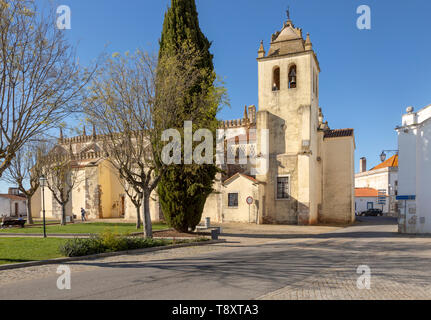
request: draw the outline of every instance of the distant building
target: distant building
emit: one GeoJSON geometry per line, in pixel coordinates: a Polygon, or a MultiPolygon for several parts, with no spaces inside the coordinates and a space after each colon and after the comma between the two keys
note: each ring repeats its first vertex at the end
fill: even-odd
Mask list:
{"type": "MultiPolygon", "coordinates": [[[[355,188],[355,211],[358,216],[362,212],[366,211],[369,209],[381,209],[385,213],[389,209],[387,209],[389,205],[387,200],[385,205],[380,204],[378,200],[379,196],[379,190],[372,188],[355,188]]],[[[386,198],[390,198],[387,195],[386,198]]]]}
{"type": "MultiPolygon", "coordinates": [[[[360,158],[360,172],[355,175],[355,188],[358,189],[375,189],[377,194],[379,190],[387,196],[385,205],[379,204],[373,205],[373,208],[382,209],[385,214],[392,216],[397,216],[398,212],[396,197],[398,192],[398,153],[380,164],[368,170],[366,168],[366,158],[360,158]]],[[[356,198],[355,203],[356,212],[358,212],[358,206],[363,207],[360,203],[364,203],[364,198],[359,202],[356,198]]],[[[367,191],[370,196],[372,191],[367,191]]],[[[355,191],[358,198],[358,191],[355,191]]]]}
{"type": "Polygon", "coordinates": [[[407,108],[407,113],[402,116],[402,125],[396,128],[398,135],[399,159],[399,190],[397,198],[399,202],[399,232],[416,234],[419,233],[431,233],[431,104],[417,112],[411,107],[407,108]]]}
{"type": "Polygon", "coordinates": [[[27,198],[19,193],[18,189],[14,188],[9,188],[8,194],[0,194],[0,217],[3,216],[16,218],[23,217],[27,215],[27,198]]]}

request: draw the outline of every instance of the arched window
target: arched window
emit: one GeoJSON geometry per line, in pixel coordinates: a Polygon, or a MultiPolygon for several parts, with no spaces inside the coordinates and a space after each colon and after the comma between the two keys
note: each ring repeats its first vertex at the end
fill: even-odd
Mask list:
{"type": "Polygon", "coordinates": [[[288,78],[289,85],[289,89],[298,87],[297,86],[297,72],[296,65],[292,65],[289,69],[288,78]]]}
{"type": "Polygon", "coordinates": [[[280,68],[278,67],[276,67],[273,72],[273,78],[272,91],[276,91],[280,90],[280,68]]]}

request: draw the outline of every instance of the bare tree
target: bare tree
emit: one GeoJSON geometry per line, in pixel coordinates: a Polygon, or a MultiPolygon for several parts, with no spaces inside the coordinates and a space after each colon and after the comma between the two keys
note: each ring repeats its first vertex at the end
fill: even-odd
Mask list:
{"type": "Polygon", "coordinates": [[[154,161],[155,150],[152,142],[155,138],[154,134],[153,119],[155,73],[156,59],[147,54],[139,51],[132,55],[121,56],[107,59],[100,73],[91,86],[92,96],[86,109],[90,121],[98,127],[98,131],[103,135],[103,147],[108,155],[108,159],[117,171],[121,182],[128,196],[136,208],[137,219],[136,224],[137,228],[141,227],[140,209],[143,204],[143,216],[144,234],[147,238],[152,236],[152,228],[149,207],[150,194],[158,184],[160,171],[156,173],[161,168],[157,167],[158,162],[154,161]]]}
{"type": "Polygon", "coordinates": [[[33,219],[31,203],[31,199],[39,187],[39,180],[43,173],[44,163],[44,157],[46,156],[47,146],[43,140],[32,142],[27,144],[18,151],[16,157],[12,159],[11,163],[4,175],[5,180],[17,186],[20,192],[26,196],[27,200],[27,220],[29,224],[33,224],[33,219]]]}
{"type": "Polygon", "coordinates": [[[55,27],[54,10],[42,10],[34,0],[0,0],[0,177],[9,166],[17,151],[23,147],[32,138],[56,126],[80,105],[82,89],[88,82],[95,70],[89,72],[80,67],[77,61],[73,47],[69,45],[65,39],[63,31],[55,27]]]}
{"type": "MultiPolygon", "coordinates": [[[[178,102],[188,99],[188,93],[201,75],[201,71],[196,67],[201,58],[199,53],[191,48],[159,61],[153,56],[143,51],[138,51],[134,54],[114,54],[112,58],[108,58],[91,85],[91,93],[85,109],[89,121],[98,127],[98,131],[103,135],[103,146],[107,154],[107,158],[117,170],[128,195],[137,209],[137,227],[140,227],[139,207],[143,205],[144,236],[152,237],[151,216],[149,206],[151,193],[157,186],[166,166],[161,160],[162,149],[165,144],[161,138],[163,131],[170,128],[174,120],[182,119],[193,120],[193,114],[186,115],[181,113],[176,106],[178,102]]],[[[195,105],[204,110],[208,105],[209,98],[204,94],[197,94],[193,97],[195,105]]],[[[224,91],[211,93],[220,97],[224,95],[224,91]]]]}
{"type": "Polygon", "coordinates": [[[44,160],[43,173],[47,180],[47,187],[52,193],[52,195],[56,201],[61,207],[61,225],[66,225],[66,206],[71,198],[72,190],[81,182],[79,179],[79,162],[74,159],[72,152],[68,154],[63,154],[47,156],[44,160]]]}

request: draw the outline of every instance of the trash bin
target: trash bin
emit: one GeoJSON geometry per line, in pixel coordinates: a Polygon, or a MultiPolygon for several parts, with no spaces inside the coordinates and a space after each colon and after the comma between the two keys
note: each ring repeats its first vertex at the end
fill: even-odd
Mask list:
{"type": "Polygon", "coordinates": [[[217,229],[212,229],[211,232],[211,239],[214,240],[218,240],[219,230],[217,229]]]}

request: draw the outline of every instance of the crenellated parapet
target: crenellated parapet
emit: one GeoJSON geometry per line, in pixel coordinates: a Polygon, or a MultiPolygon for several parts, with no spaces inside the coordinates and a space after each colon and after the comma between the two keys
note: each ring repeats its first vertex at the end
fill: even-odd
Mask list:
{"type": "Polygon", "coordinates": [[[219,128],[222,129],[232,128],[247,127],[249,128],[255,126],[256,120],[256,107],[253,105],[249,106],[245,106],[244,115],[244,117],[242,118],[231,120],[223,120],[219,122],[219,128]]]}
{"type": "Polygon", "coordinates": [[[101,159],[107,156],[105,152],[99,151],[98,152],[94,152],[80,153],[69,155],[71,154],[55,154],[48,156],[48,158],[44,160],[51,163],[56,163],[73,160],[71,161],[77,161],[96,160],[101,159]]]}
{"type": "Polygon", "coordinates": [[[58,142],[60,143],[58,144],[69,144],[82,143],[86,143],[91,142],[95,140],[100,140],[102,136],[98,135],[93,136],[83,135],[79,135],[81,136],[77,136],[68,138],[60,138],[58,142]]]}

